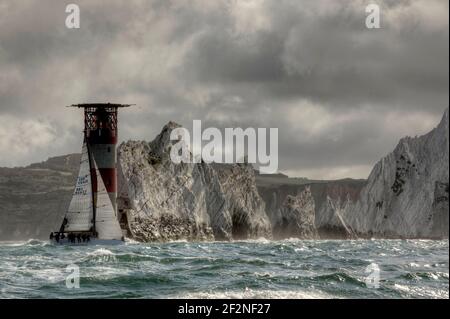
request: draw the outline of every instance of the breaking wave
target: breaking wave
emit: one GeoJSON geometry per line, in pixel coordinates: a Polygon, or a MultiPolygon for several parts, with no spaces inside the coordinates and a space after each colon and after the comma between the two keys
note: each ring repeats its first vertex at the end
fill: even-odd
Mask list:
{"type": "Polygon", "coordinates": [[[345,241],[288,239],[274,242],[261,238],[254,240],[245,240],[229,242],[177,242],[145,244],[129,241],[123,245],[111,246],[70,246],[52,245],[45,241],[31,240],[24,242],[0,243],[0,298],[257,298],[293,298],[297,299],[330,298],[449,298],[449,274],[448,241],[380,240],[363,240],[345,241]],[[65,279],[74,265],[80,268],[80,289],[70,290],[66,288],[65,279]],[[366,282],[368,274],[367,266],[374,263],[379,266],[379,289],[369,287],[366,282]]]}
{"type": "Polygon", "coordinates": [[[337,297],[323,292],[286,290],[273,291],[275,290],[258,290],[246,289],[242,291],[209,292],[190,293],[186,293],[186,294],[171,296],[175,299],[326,299],[335,298],[337,297]]]}

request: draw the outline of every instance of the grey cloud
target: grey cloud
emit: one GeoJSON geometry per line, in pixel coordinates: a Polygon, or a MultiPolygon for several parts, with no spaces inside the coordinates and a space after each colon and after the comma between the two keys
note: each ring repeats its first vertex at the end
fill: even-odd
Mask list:
{"type": "Polygon", "coordinates": [[[284,2],[270,3],[277,10],[269,10],[275,29],[265,30],[249,35],[249,41],[242,41],[219,28],[214,28],[197,41],[190,55],[190,67],[186,73],[196,75],[196,79],[240,86],[245,85],[267,94],[269,98],[280,99],[306,97],[313,100],[344,107],[365,103],[392,104],[401,99],[409,103],[408,107],[422,108],[424,103],[431,96],[437,98],[440,110],[448,95],[448,31],[444,29],[428,33],[417,25],[406,30],[396,30],[390,24],[377,31],[365,29],[363,21],[363,5],[359,6],[360,11],[343,7],[335,13],[309,16],[304,13],[300,4],[292,10],[292,3],[283,7],[284,2]]]}
{"type": "MultiPolygon", "coordinates": [[[[414,135],[431,129],[448,103],[449,68],[448,1],[380,1],[382,12],[382,29],[370,31],[364,27],[366,1],[189,1],[77,1],[81,8],[81,30],[69,30],[64,27],[65,3],[52,1],[0,1],[0,117],[44,122],[54,128],[54,135],[48,145],[28,145],[29,152],[1,153],[0,165],[24,164],[44,159],[49,155],[79,150],[77,140],[81,130],[81,115],[65,109],[65,105],[78,102],[107,101],[138,103],[136,107],[120,114],[122,138],[151,139],[169,119],[190,127],[192,119],[204,119],[204,126],[280,127],[280,170],[328,173],[338,168],[368,167],[394,147],[397,140],[405,134],[414,135]],[[393,125],[392,116],[400,122],[408,117],[408,125],[393,125]]],[[[1,139],[10,141],[13,132],[0,131],[1,139]]],[[[360,168],[354,177],[364,177],[360,168]]]]}

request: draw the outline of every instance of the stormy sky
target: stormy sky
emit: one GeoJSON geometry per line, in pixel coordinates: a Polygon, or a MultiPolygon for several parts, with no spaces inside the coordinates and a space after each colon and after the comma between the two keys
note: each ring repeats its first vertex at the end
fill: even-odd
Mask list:
{"type": "Polygon", "coordinates": [[[317,178],[367,177],[373,164],[393,149],[402,136],[423,134],[436,126],[449,102],[449,2],[445,0],[364,1],[250,0],[221,1],[199,0],[112,1],[0,0],[0,166],[22,166],[54,156],[80,151],[82,115],[78,110],[64,108],[71,103],[95,102],[136,103],[138,106],[120,112],[120,140],[136,139],[151,140],[170,119],[191,128],[193,119],[202,119],[204,127],[279,127],[279,170],[290,175],[317,178]],[[365,28],[365,6],[370,3],[379,4],[381,9],[381,29],[365,28]],[[81,29],[65,28],[65,6],[70,3],[79,4],[81,11],[81,29]]]}

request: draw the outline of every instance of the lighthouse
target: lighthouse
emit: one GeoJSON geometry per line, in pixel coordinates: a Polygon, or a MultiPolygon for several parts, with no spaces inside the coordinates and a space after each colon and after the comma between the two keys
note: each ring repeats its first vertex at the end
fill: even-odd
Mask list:
{"type": "MultiPolygon", "coordinates": [[[[115,211],[117,215],[117,194],[118,190],[117,183],[117,154],[116,150],[118,141],[118,126],[117,117],[119,108],[131,107],[131,104],[93,103],[95,104],[74,104],[69,107],[84,108],[84,133],[88,148],[94,159],[98,168],[115,211]]],[[[91,167],[91,175],[93,180],[92,184],[94,196],[96,197],[97,189],[97,185],[95,167],[91,167]]]]}

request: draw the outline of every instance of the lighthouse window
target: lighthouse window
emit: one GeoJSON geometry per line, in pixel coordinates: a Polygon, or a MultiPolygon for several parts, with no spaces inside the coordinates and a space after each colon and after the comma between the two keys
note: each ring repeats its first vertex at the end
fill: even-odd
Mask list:
{"type": "Polygon", "coordinates": [[[109,154],[111,151],[111,147],[107,147],[109,148],[107,150],[109,154]]]}

